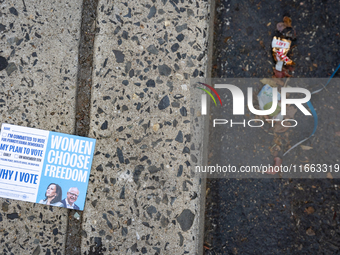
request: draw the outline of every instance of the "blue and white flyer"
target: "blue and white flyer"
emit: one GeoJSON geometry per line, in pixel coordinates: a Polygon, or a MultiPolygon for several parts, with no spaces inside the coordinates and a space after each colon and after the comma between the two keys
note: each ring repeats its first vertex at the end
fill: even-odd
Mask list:
{"type": "Polygon", "coordinates": [[[91,138],[65,134],[33,128],[24,127],[3,123],[1,128],[0,143],[0,197],[38,203],[42,204],[62,207],[79,210],[83,210],[84,206],[95,146],[96,140],[91,138]]]}

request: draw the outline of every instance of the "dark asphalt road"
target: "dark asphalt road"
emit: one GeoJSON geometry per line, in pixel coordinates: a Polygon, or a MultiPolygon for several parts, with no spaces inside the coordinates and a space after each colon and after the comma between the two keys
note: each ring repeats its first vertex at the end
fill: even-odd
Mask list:
{"type": "MultiPolygon", "coordinates": [[[[339,179],[212,179],[208,180],[207,191],[205,242],[205,254],[340,254],[340,220],[339,179]]],[[[271,77],[273,73],[274,62],[271,53],[271,43],[277,23],[282,21],[284,16],[290,16],[297,35],[290,57],[297,63],[292,77],[327,78],[340,63],[339,1],[240,1],[232,0],[218,2],[215,27],[214,77],[234,78],[271,77]]],[[[340,146],[340,120],[340,100],[339,88],[334,86],[337,82],[329,85],[326,90],[312,97],[313,103],[318,113],[319,123],[316,135],[304,144],[314,149],[304,151],[300,146],[283,158],[283,164],[292,163],[298,165],[306,163],[339,164],[340,146]]],[[[224,128],[210,130],[209,165],[246,164],[250,165],[259,162],[270,163],[274,160],[269,148],[275,143],[275,137],[261,130],[254,132],[243,132],[238,129],[232,130],[224,128]]],[[[301,128],[276,135],[281,139],[285,138],[289,140],[291,145],[309,135],[312,129],[313,121],[309,119],[301,128]]],[[[211,107],[213,117],[226,112],[228,108],[211,107]]],[[[279,157],[286,148],[287,144],[281,144],[279,157]]],[[[297,113],[296,120],[302,116],[297,113]]],[[[340,72],[334,76],[340,78],[340,72]]]]}

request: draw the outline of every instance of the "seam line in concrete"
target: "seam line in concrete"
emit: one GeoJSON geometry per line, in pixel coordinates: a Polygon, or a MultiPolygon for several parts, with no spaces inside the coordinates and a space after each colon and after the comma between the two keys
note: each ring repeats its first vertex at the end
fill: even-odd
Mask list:
{"type": "MultiPolygon", "coordinates": [[[[78,70],[77,81],[76,104],[76,120],[74,133],[77,135],[87,137],[89,132],[90,122],[91,98],[92,78],[93,62],[94,42],[96,31],[96,20],[97,14],[96,12],[99,0],[84,0],[82,7],[82,16],[78,56],[78,70]]],[[[81,255],[81,245],[82,229],[83,211],[69,210],[68,213],[68,218],[66,235],[65,252],[66,255],[81,255]],[[75,213],[79,213],[79,217],[75,217],[75,213]]]]}
{"type": "MultiPolygon", "coordinates": [[[[208,28],[209,33],[207,43],[207,59],[208,61],[206,69],[206,74],[207,72],[206,78],[212,78],[213,63],[212,63],[214,48],[214,30],[216,7],[216,0],[211,0],[210,7],[210,16],[208,28]]],[[[204,255],[205,228],[206,194],[206,183],[207,179],[205,175],[201,180],[201,193],[200,204],[201,202],[200,211],[199,238],[198,247],[198,253],[204,255]]],[[[203,131],[204,136],[202,139],[203,148],[202,153],[202,165],[207,165],[208,159],[209,137],[209,119],[207,116],[203,121],[203,127],[204,133],[203,131]]],[[[210,108],[208,105],[208,112],[210,112],[210,108]]]]}

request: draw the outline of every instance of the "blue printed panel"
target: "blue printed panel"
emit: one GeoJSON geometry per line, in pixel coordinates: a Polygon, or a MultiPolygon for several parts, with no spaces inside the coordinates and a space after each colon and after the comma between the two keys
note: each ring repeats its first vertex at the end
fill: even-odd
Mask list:
{"type": "Polygon", "coordinates": [[[70,135],[53,132],[49,132],[49,136],[42,170],[38,194],[36,202],[46,203],[46,191],[50,184],[54,183],[60,194],[57,195],[61,197],[61,201],[58,199],[53,201],[53,205],[62,206],[58,203],[65,199],[70,188],[77,188],[79,193],[75,203],[79,208],[79,210],[83,210],[84,207],[88,183],[96,140],[89,138],[70,135]]]}

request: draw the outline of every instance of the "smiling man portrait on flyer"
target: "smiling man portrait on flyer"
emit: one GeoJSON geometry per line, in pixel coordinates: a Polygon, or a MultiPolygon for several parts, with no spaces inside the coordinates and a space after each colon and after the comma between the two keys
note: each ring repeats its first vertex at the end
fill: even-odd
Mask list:
{"type": "Polygon", "coordinates": [[[67,197],[61,201],[63,204],[65,208],[73,209],[78,210],[80,209],[75,203],[79,195],[79,191],[78,188],[74,187],[72,187],[68,190],[67,195],[67,197]]]}

